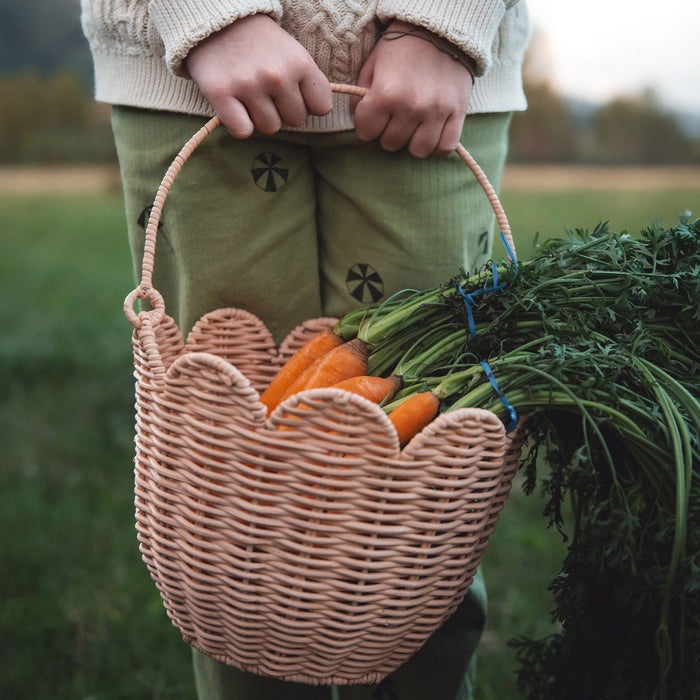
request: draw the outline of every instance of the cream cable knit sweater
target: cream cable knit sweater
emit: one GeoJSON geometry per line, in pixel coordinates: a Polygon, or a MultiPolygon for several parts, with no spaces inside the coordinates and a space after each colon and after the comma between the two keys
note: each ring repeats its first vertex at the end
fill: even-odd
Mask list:
{"type": "MultiPolygon", "coordinates": [[[[241,17],[257,13],[267,13],[304,46],[330,81],[342,83],[354,83],[364,62],[378,39],[379,24],[399,19],[424,27],[446,38],[476,59],[478,77],[469,106],[469,114],[525,109],[521,77],[522,59],[529,35],[529,19],[524,0],[81,0],[83,29],[91,48],[94,62],[96,99],[109,103],[207,116],[214,111],[184,70],[183,62],[192,46],[241,17]]],[[[353,128],[346,97],[335,95],[337,104],[329,115],[309,118],[303,131],[335,131],[353,128]]]]}

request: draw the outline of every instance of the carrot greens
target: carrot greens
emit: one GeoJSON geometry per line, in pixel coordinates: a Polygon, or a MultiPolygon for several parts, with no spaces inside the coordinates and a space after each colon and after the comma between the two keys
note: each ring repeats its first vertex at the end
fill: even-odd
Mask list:
{"type": "Polygon", "coordinates": [[[544,515],[548,524],[569,533],[568,552],[560,572],[551,585],[561,632],[540,640],[512,640],[519,662],[519,686],[527,698],[691,698],[700,686],[700,413],[698,368],[700,364],[700,222],[686,214],[673,229],[653,225],[636,237],[611,232],[606,224],[548,241],[533,259],[520,263],[493,263],[471,275],[463,273],[435,289],[404,291],[377,305],[347,314],[334,330],[345,338],[359,337],[369,346],[369,373],[402,376],[403,386],[383,408],[389,412],[412,396],[429,391],[439,399],[442,412],[473,406],[492,410],[508,425],[514,409],[525,426],[527,447],[521,466],[529,493],[540,485],[547,497],[544,515]],[[564,521],[564,501],[570,499],[572,523],[564,521]]]}

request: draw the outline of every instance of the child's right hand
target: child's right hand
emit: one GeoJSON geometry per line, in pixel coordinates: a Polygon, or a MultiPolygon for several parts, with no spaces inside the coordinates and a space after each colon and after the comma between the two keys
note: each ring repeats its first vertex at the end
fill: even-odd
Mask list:
{"type": "Polygon", "coordinates": [[[256,129],[265,134],[275,134],[284,125],[301,126],[309,115],[325,115],[332,109],[332,93],[329,82],[305,49],[268,15],[258,14],[240,19],[206,39],[192,49],[186,58],[185,67],[234,138],[245,139],[256,129]]]}

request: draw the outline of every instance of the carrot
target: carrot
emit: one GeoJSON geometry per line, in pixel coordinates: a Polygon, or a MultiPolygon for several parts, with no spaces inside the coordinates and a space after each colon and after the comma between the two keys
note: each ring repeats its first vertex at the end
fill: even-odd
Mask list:
{"type": "Polygon", "coordinates": [[[385,378],[376,376],[360,375],[359,376],[346,379],[334,385],[333,388],[341,389],[362,396],[367,399],[376,403],[381,403],[386,399],[391,399],[395,393],[402,385],[402,379],[396,375],[385,378]]]}
{"type": "Polygon", "coordinates": [[[397,431],[400,445],[404,445],[427,425],[438,414],[440,399],[431,391],[425,391],[411,396],[391,411],[388,416],[397,431]]]}
{"type": "Polygon", "coordinates": [[[285,362],[263,393],[260,400],[268,408],[268,416],[278,404],[287,388],[301,375],[303,371],[317,359],[345,341],[330,329],[324,329],[310,339],[285,362]]]}
{"type": "Polygon", "coordinates": [[[345,379],[366,374],[367,369],[368,349],[364,342],[358,339],[353,339],[335,347],[314,361],[293,381],[281,398],[280,402],[299,391],[332,386],[345,379]]]}

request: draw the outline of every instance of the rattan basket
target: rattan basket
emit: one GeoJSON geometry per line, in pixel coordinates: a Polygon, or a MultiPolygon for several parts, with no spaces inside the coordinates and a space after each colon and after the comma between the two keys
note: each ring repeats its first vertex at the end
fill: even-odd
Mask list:
{"type": "MultiPolygon", "coordinates": [[[[132,325],[136,386],[135,507],[140,551],[172,621],[188,644],[227,664],[262,675],[314,684],[376,683],[411,657],[456,609],[468,589],[507,496],[520,454],[521,431],[505,434],[503,423],[492,413],[479,409],[463,409],[441,415],[401,451],[396,434],[382,408],[358,396],[335,389],[317,389],[292,396],[268,417],[258,397],[284,360],[312,334],[335,323],[335,319],[313,319],[296,328],[278,348],[261,320],[241,309],[220,309],[203,316],[184,340],[151,282],[158,224],[166,195],[185,161],[220,121],[215,116],[183,147],[162,181],[147,225],[141,284],[125,299],[124,310],[132,325]],[[134,312],[136,299],[149,299],[150,310],[134,312]]],[[[506,238],[512,243],[508,222],[493,189],[469,154],[461,146],[458,152],[482,184],[506,238]]],[[[335,91],[362,94],[356,87],[334,85],[335,91]]]]}

